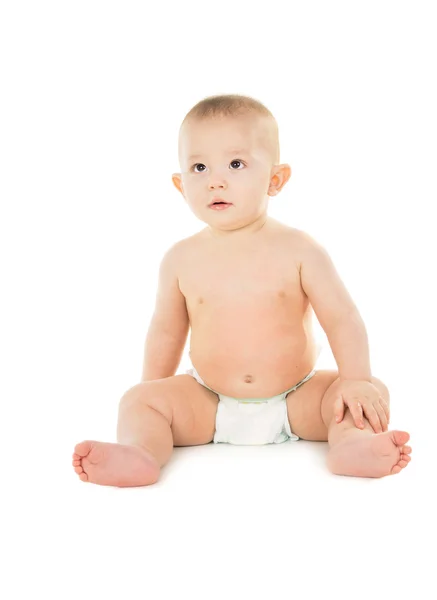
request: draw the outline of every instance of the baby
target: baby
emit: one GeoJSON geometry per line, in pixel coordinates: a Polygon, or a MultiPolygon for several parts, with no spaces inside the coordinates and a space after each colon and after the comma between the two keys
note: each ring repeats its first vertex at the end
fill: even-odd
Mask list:
{"type": "Polygon", "coordinates": [[[181,172],[171,178],[195,215],[208,226],[197,233],[174,244],[162,258],[154,313],[146,336],[142,380],[124,394],[119,404],[117,444],[86,440],[75,446],[72,464],[81,481],[113,486],[146,486],[158,481],[162,467],[170,460],[173,447],[217,443],[260,445],[301,439],[328,442],[327,467],[333,474],[373,478],[398,473],[410,462],[409,433],[388,429],[390,396],[387,387],[371,373],[366,329],[359,312],[325,249],[307,234],[267,216],[269,198],[278,194],[292,175],[289,164],[279,164],[278,124],[268,108],[253,98],[236,95],[207,97],[192,108],[183,121],[179,134],[179,160],[181,172]],[[327,336],[339,370],[314,370],[320,349],[314,342],[312,330],[312,308],[327,336]],[[190,358],[194,368],[175,376],[191,326],[190,358]]]}

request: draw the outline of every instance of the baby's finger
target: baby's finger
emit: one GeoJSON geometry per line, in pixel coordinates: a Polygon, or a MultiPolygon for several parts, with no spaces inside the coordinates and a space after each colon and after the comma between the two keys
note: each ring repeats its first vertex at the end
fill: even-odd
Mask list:
{"type": "Polygon", "coordinates": [[[343,399],[340,395],[336,400],[334,404],[334,415],[336,415],[336,422],[338,423],[343,419],[344,413],[344,406],[343,399]]]}
{"type": "Polygon", "coordinates": [[[381,403],[377,402],[373,405],[378,415],[382,429],[383,432],[388,430],[388,426],[386,414],[383,407],[381,403]]]}
{"type": "Polygon", "coordinates": [[[365,410],[366,416],[373,429],[376,433],[381,433],[382,429],[378,413],[377,412],[372,404],[367,404],[365,408],[365,410]]]}
{"type": "Polygon", "coordinates": [[[362,406],[359,402],[355,405],[349,406],[352,416],[355,422],[357,427],[362,429],[364,428],[363,415],[363,410],[362,406]]]}
{"type": "Polygon", "coordinates": [[[384,398],[380,396],[379,400],[384,410],[386,416],[387,422],[388,424],[390,421],[390,411],[389,406],[387,402],[384,398]]]}

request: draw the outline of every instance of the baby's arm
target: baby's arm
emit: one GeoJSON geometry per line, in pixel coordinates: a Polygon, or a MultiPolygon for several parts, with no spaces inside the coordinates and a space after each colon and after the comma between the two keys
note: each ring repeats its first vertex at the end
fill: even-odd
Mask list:
{"type": "Polygon", "coordinates": [[[364,323],[358,310],[335,268],[326,250],[308,235],[302,232],[301,260],[300,271],[302,288],[308,297],[318,319],[327,336],[337,364],[340,378],[371,381],[371,374],[367,333],[364,323]]]}
{"type": "Polygon", "coordinates": [[[166,253],[161,262],[159,272],[159,279],[154,313],[149,326],[145,342],[143,367],[141,381],[154,380],[174,376],[179,365],[187,339],[189,328],[189,318],[186,305],[185,298],[179,288],[177,262],[181,242],[177,242],[166,253]]]}
{"type": "Polygon", "coordinates": [[[317,242],[307,234],[303,234],[302,239],[300,272],[302,287],[308,297],[320,323],[326,333],[336,327],[338,323],[357,309],[352,299],[338,273],[327,251],[317,242]]]}

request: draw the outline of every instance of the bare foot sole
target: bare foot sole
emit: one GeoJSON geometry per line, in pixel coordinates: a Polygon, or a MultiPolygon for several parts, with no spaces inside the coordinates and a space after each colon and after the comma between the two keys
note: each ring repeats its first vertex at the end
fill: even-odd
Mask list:
{"type": "Polygon", "coordinates": [[[411,459],[409,455],[412,451],[411,447],[405,445],[410,437],[408,433],[403,431],[394,430],[378,434],[362,436],[353,434],[331,447],[327,457],[327,466],[333,474],[363,477],[379,478],[388,475],[396,474],[406,467],[411,459]]]}
{"type": "Polygon", "coordinates": [[[159,465],[151,454],[139,447],[113,443],[107,443],[87,440],[75,445],[72,464],[80,480],[102,485],[122,487],[143,486],[155,483],[159,479],[160,469],[159,465]]]}

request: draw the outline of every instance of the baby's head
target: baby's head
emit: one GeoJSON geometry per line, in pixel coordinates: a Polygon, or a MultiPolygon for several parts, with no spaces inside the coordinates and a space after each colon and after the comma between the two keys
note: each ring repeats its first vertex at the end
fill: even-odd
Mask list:
{"type": "Polygon", "coordinates": [[[191,109],[182,122],[179,134],[179,161],[181,172],[172,176],[173,183],[182,194],[195,215],[210,226],[211,230],[217,233],[240,230],[266,218],[269,199],[280,191],[291,176],[291,168],[288,164],[278,165],[280,156],[278,129],[275,118],[265,106],[253,98],[237,95],[225,95],[205,98],[191,109]],[[233,205],[224,210],[213,210],[209,205],[217,197],[233,205]]]}

